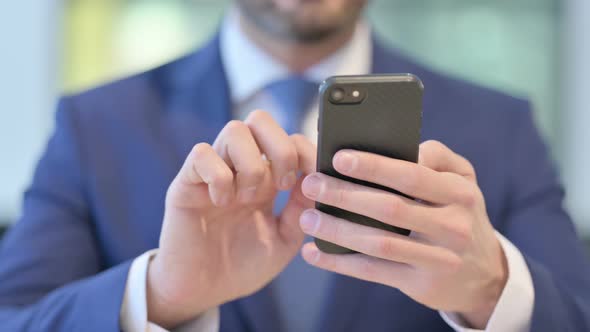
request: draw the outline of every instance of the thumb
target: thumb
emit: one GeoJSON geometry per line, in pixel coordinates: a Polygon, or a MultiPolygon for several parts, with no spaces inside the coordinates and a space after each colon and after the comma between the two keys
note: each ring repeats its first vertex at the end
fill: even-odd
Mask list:
{"type": "Polygon", "coordinates": [[[315,172],[316,168],[316,159],[317,149],[315,145],[308,139],[304,136],[300,134],[295,134],[290,137],[294,145],[295,145],[298,156],[298,163],[299,161],[298,169],[305,175],[315,172]]]}
{"type": "Polygon", "coordinates": [[[475,180],[476,178],[474,168],[468,160],[456,153],[439,141],[430,140],[420,144],[419,155],[419,164],[439,172],[449,172],[458,174],[471,180],[475,180]]]}
{"type": "Polygon", "coordinates": [[[279,218],[279,231],[280,235],[285,242],[293,245],[300,246],[305,236],[299,225],[299,219],[302,212],[313,207],[315,203],[304,196],[301,190],[301,185],[305,176],[301,176],[292,190],[287,204],[279,218]]]}

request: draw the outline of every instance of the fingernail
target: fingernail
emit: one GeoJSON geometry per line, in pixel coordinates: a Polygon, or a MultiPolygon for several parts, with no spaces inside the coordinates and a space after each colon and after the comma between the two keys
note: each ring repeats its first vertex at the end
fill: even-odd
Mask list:
{"type": "Polygon", "coordinates": [[[313,264],[317,262],[319,258],[320,253],[319,250],[312,245],[305,245],[302,249],[302,255],[303,257],[308,263],[313,264]]]}
{"type": "Polygon", "coordinates": [[[293,170],[282,177],[280,185],[281,185],[281,189],[286,190],[290,189],[296,182],[297,181],[296,174],[293,170]]]}
{"type": "Polygon", "coordinates": [[[319,217],[318,213],[313,210],[308,210],[303,212],[300,218],[300,225],[304,233],[312,234],[316,231],[319,221],[319,217]]]}
{"type": "Polygon", "coordinates": [[[340,172],[347,173],[351,172],[356,167],[357,161],[357,157],[351,153],[347,152],[338,152],[335,157],[334,160],[334,165],[336,169],[340,172]]]}
{"type": "Polygon", "coordinates": [[[307,196],[311,198],[314,198],[318,196],[321,190],[321,180],[319,176],[314,174],[314,175],[307,176],[304,180],[302,184],[303,193],[307,196]]]}
{"type": "Polygon", "coordinates": [[[252,187],[245,188],[240,191],[240,200],[243,202],[249,202],[253,200],[255,196],[257,187],[255,186],[250,186],[252,187]]]}

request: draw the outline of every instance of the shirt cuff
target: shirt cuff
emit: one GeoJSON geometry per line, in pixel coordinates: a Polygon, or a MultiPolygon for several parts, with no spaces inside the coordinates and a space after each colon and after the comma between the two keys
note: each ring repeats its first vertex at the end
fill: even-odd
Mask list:
{"type": "MultiPolygon", "coordinates": [[[[145,253],[134,260],[130,268],[120,314],[120,324],[123,332],[166,332],[168,331],[159,326],[148,321],[147,316],[146,282],[148,266],[151,260],[157,252],[157,248],[145,253]]],[[[219,308],[215,308],[208,311],[191,321],[174,330],[174,332],[218,332],[220,317],[219,308]]]]}
{"type": "MultiPolygon", "coordinates": [[[[532,278],[525,260],[520,251],[511,242],[498,232],[495,233],[504,252],[507,261],[508,269],[508,278],[504,289],[486,327],[485,331],[525,332],[530,330],[530,326],[534,304],[534,288],[532,278]]],[[[472,329],[467,327],[465,322],[457,313],[441,312],[440,313],[445,322],[457,332],[472,332],[483,331],[472,329]]]]}

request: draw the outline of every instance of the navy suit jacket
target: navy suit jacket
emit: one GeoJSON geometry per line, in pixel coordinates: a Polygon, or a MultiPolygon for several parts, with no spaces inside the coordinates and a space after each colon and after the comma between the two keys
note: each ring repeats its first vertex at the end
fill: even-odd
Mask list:
{"type": "MultiPolygon", "coordinates": [[[[63,98],[58,107],[55,131],[38,165],[31,185],[26,193],[21,217],[3,241],[0,253],[0,331],[118,331],[120,310],[130,263],[138,255],[158,246],[166,190],[193,145],[199,142],[212,142],[220,130],[231,117],[228,87],[221,61],[218,40],[214,39],[199,51],[167,65],[78,95],[63,98]]],[[[590,331],[590,265],[570,219],[562,206],[563,191],[544,145],[534,125],[527,102],[438,74],[412,62],[375,42],[373,65],[374,73],[410,72],[418,75],[425,83],[423,138],[440,140],[470,160],[475,166],[490,218],[496,228],[517,246],[524,255],[534,282],[535,297],[532,331],[590,331]]],[[[437,312],[420,305],[395,289],[333,274],[327,302],[323,307],[321,331],[450,331],[437,312]]],[[[280,325],[267,287],[254,295],[223,305],[221,309],[221,331],[280,331],[280,325]]]]}

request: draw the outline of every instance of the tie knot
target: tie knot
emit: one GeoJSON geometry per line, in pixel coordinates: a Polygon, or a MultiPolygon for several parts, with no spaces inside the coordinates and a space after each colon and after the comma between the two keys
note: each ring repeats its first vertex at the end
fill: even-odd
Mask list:
{"type": "Polygon", "coordinates": [[[300,76],[292,76],[285,79],[274,82],[268,85],[267,90],[279,105],[280,107],[284,107],[288,105],[298,104],[299,106],[304,108],[308,107],[311,102],[317,93],[318,85],[317,83],[310,81],[300,76]]]}
{"type": "Polygon", "coordinates": [[[300,125],[311,103],[314,99],[318,90],[318,84],[308,80],[300,76],[292,76],[285,79],[274,82],[268,85],[266,89],[274,101],[284,114],[288,120],[284,125],[285,129],[290,133],[294,133],[300,129],[300,125]]]}

